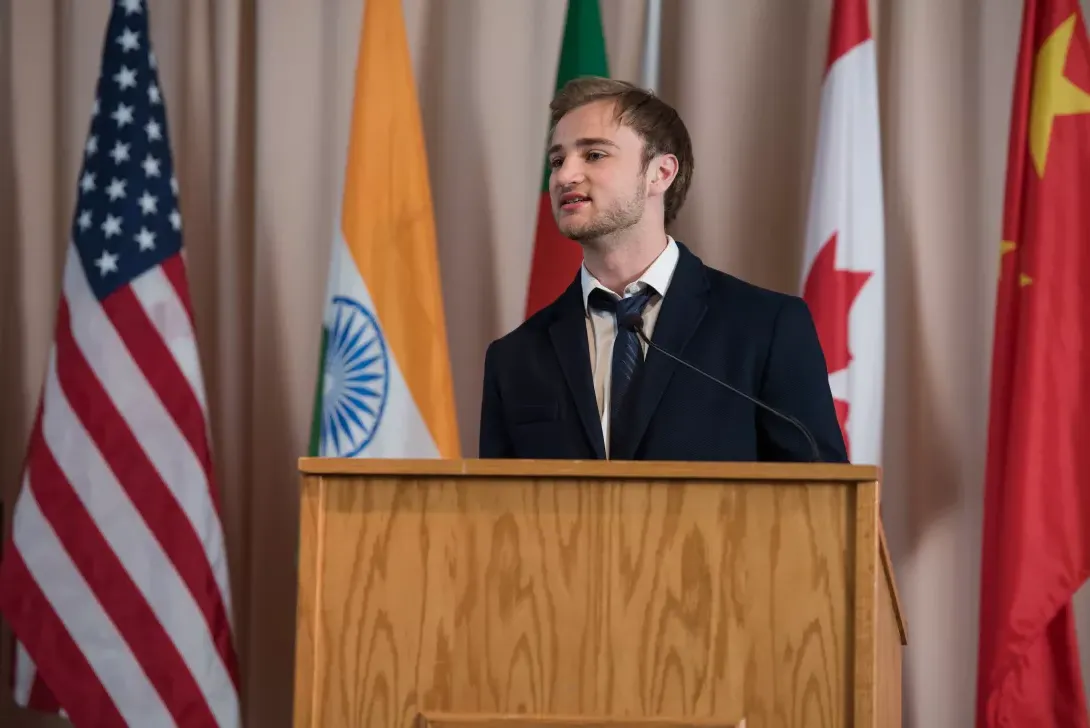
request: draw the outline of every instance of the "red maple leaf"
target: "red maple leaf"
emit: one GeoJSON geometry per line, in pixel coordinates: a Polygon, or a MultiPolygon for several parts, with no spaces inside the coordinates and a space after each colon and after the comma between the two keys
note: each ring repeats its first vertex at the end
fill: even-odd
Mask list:
{"type": "Polygon", "coordinates": [[[837,237],[835,231],[815,257],[804,285],[803,296],[811,311],[830,374],[846,369],[853,359],[849,347],[848,326],[849,313],[860,291],[872,274],[871,272],[859,272],[835,268],[837,237]]]}
{"type": "MultiPolygon", "coordinates": [[[[803,296],[811,311],[830,374],[846,369],[852,360],[849,344],[849,313],[859,292],[871,276],[871,272],[859,272],[835,268],[837,236],[835,231],[815,258],[805,281],[803,296]]],[[[847,453],[851,452],[847,426],[850,404],[847,400],[834,398],[834,406],[847,453]]]]}

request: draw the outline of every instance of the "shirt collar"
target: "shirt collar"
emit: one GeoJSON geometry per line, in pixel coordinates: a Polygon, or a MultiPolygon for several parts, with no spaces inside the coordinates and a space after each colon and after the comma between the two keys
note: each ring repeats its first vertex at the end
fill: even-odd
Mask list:
{"type": "MultiPolygon", "coordinates": [[[[671,236],[667,236],[667,246],[657,258],[637,280],[626,288],[626,296],[637,292],[645,286],[649,286],[661,296],[665,296],[670,283],[679,258],[679,250],[677,244],[671,236]]],[[[617,295],[606,288],[591,274],[583,263],[580,268],[581,274],[581,281],[584,310],[587,311],[589,296],[593,290],[600,288],[615,296],[617,295]]]]}

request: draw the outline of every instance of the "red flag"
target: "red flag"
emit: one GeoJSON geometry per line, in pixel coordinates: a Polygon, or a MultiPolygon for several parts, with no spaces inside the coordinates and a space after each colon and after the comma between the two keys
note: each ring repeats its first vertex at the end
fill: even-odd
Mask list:
{"type": "Polygon", "coordinates": [[[1090,273],[1090,76],[1090,46],[1077,0],[1026,0],[1012,113],[993,361],[985,497],[976,721],[979,727],[1020,726],[1088,727],[1071,599],[1090,573],[1090,299],[1086,294],[1090,273]]]}
{"type": "Polygon", "coordinates": [[[812,313],[826,360],[836,411],[852,463],[880,463],[882,441],[885,340],[885,240],[875,44],[870,31],[866,0],[835,0],[831,15],[827,71],[822,87],[821,108],[802,275],[802,294],[812,313]]]}
{"type": "MultiPolygon", "coordinates": [[[[538,217],[527,297],[526,317],[529,317],[558,297],[571,283],[581,264],[583,255],[581,245],[561,235],[553,214],[548,184],[551,171],[546,163],[539,201],[538,217]]],[[[609,76],[608,63],[598,0],[569,0],[556,80],[556,90],[560,89],[570,80],[584,76],[609,76]]]]}

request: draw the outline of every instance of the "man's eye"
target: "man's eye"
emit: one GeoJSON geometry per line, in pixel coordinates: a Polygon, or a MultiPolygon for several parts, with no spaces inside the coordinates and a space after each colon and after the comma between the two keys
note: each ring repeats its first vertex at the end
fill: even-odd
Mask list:
{"type": "Polygon", "coordinates": [[[606,156],[604,153],[597,151],[591,151],[586,155],[588,160],[593,161],[603,158],[606,156]]]}

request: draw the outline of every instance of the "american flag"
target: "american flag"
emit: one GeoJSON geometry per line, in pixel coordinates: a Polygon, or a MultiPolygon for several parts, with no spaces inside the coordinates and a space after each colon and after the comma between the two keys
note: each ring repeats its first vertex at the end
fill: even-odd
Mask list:
{"type": "Polygon", "coordinates": [[[207,411],[182,248],[182,229],[163,98],[150,41],[148,9],[142,0],[119,0],[111,7],[89,134],[86,142],[55,325],[37,416],[30,436],[11,534],[0,563],[0,609],[16,636],[13,690],[19,705],[66,715],[75,726],[235,726],[239,724],[238,669],[233,643],[227,561],[208,439],[207,411]]]}

